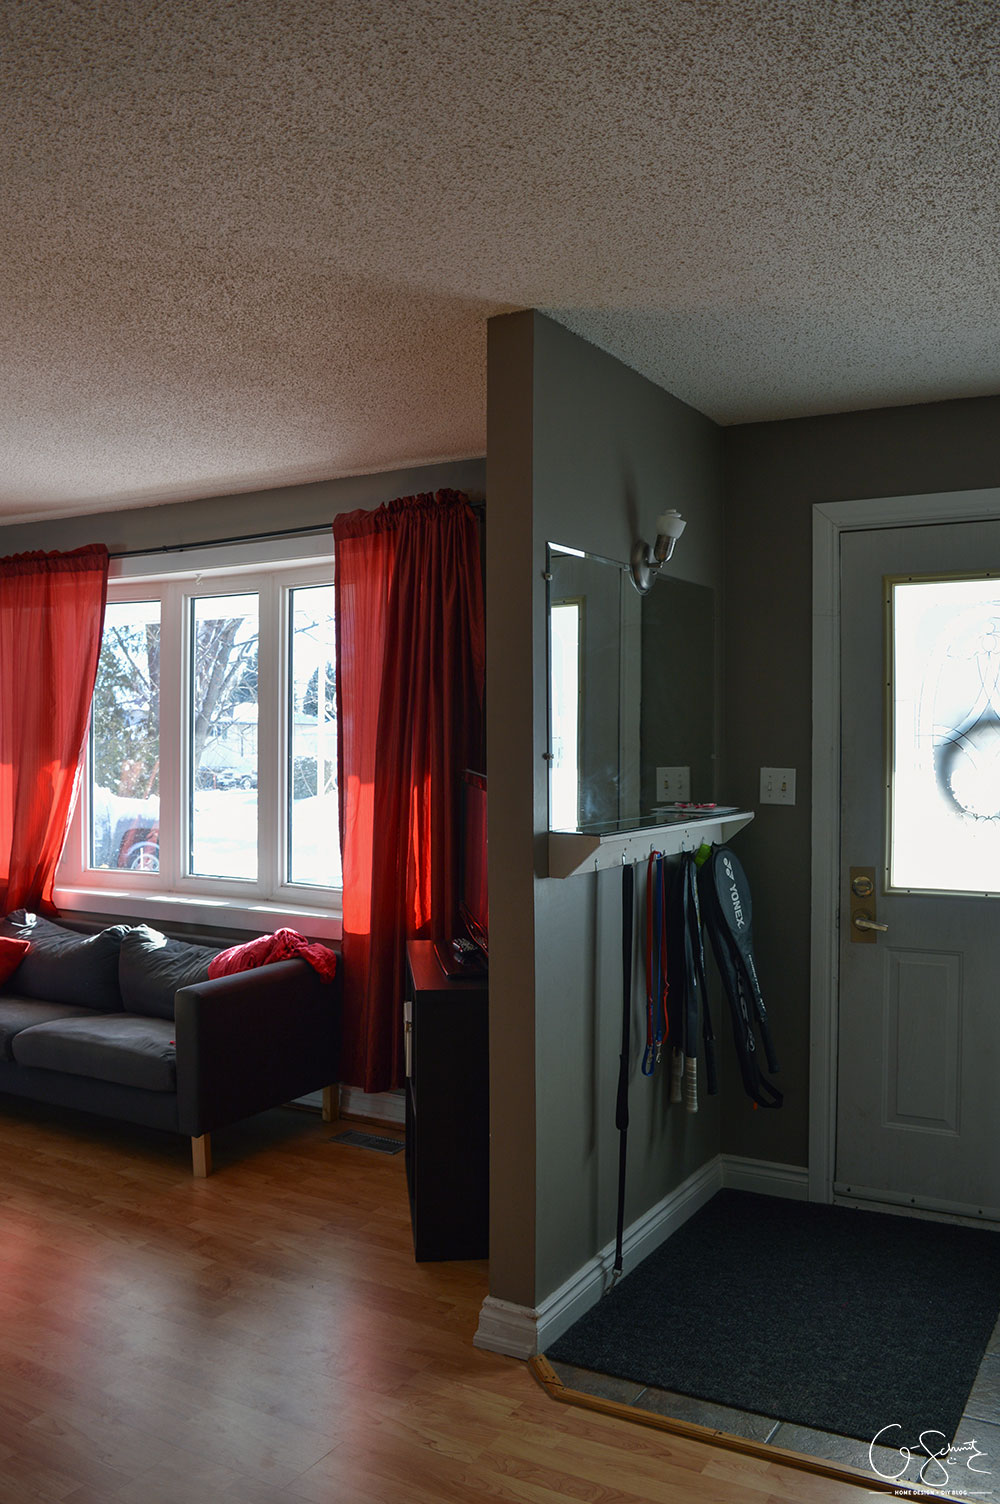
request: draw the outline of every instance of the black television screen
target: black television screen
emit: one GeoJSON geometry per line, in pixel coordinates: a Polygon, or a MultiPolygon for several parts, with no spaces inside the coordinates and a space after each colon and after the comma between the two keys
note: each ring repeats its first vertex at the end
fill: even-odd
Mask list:
{"type": "Polygon", "coordinates": [[[466,770],[462,776],[462,848],[460,914],[470,936],[484,954],[488,956],[487,845],[487,800],[485,775],[466,770]]]}

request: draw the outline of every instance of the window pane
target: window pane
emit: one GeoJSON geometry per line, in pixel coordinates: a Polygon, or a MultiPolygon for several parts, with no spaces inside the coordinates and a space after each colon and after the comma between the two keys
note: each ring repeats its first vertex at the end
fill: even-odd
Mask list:
{"type": "Polygon", "coordinates": [[[580,685],[579,667],[580,649],[580,605],[577,601],[552,602],[550,611],[551,657],[550,703],[551,707],[550,826],[558,830],[576,830],[580,824],[579,804],[580,776],[579,711],[580,685]]]}
{"type": "Polygon", "coordinates": [[[290,591],[291,622],[289,679],[290,683],[289,771],[288,784],[290,790],[288,856],[288,882],[338,888],[342,882],[339,833],[335,694],[334,586],[299,587],[290,591]]]}
{"type": "Polygon", "coordinates": [[[192,602],[190,712],[190,828],[189,869],[194,875],[253,880],[257,875],[258,595],[253,594],[195,598],[192,602]]]}
{"type": "Polygon", "coordinates": [[[95,868],[157,872],[159,865],[159,718],[160,602],[108,603],[93,702],[91,743],[90,844],[89,864],[95,868]]]}
{"type": "Polygon", "coordinates": [[[893,581],[890,585],[892,653],[891,658],[891,800],[889,870],[890,887],[909,890],[996,893],[1000,884],[1000,581],[979,578],[893,581]]]}

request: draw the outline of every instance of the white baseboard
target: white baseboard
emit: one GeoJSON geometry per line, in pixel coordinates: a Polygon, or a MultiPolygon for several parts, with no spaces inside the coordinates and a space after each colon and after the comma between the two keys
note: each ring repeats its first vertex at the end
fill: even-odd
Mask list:
{"type": "MultiPolygon", "coordinates": [[[[543,1350],[600,1299],[610,1284],[616,1245],[611,1242],[535,1309],[487,1296],[483,1304],[474,1345],[523,1360],[543,1350]]],[[[715,1194],[722,1184],[720,1160],[715,1157],[626,1229],[623,1241],[623,1273],[628,1273],[715,1194]]]]}
{"type": "MultiPolygon", "coordinates": [[[[339,1109],[341,1115],[384,1122],[403,1126],[405,1119],[405,1096],[402,1091],[368,1094],[358,1088],[340,1086],[339,1109]]],[[[318,1110],[322,1108],[322,1092],[318,1091],[296,1099],[298,1103],[318,1110]]]]}
{"type": "Polygon", "coordinates": [[[729,1155],[721,1155],[723,1187],[750,1191],[755,1193],[801,1200],[808,1200],[808,1168],[729,1155]]]}
{"type": "Polygon", "coordinates": [[[482,1304],[478,1326],[472,1342],[477,1347],[503,1355],[521,1359],[530,1358],[542,1349],[538,1334],[540,1311],[487,1295],[482,1304]]]}
{"type": "Polygon", "coordinates": [[[403,1091],[376,1093],[366,1093],[357,1087],[341,1086],[339,1107],[341,1115],[382,1121],[403,1126],[405,1119],[405,1095],[403,1091]]]}
{"type": "MultiPolygon", "coordinates": [[[[623,1274],[628,1273],[703,1206],[720,1188],[731,1187],[795,1199],[807,1199],[807,1169],[722,1154],[707,1162],[627,1229],[623,1239],[623,1274]]],[[[524,1360],[545,1349],[600,1299],[610,1284],[616,1246],[611,1242],[535,1309],[488,1296],[483,1303],[474,1342],[475,1346],[524,1360]]]]}

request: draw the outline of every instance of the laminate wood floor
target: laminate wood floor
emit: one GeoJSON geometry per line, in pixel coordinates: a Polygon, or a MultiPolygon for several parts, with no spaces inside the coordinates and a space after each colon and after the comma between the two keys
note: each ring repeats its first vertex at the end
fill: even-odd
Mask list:
{"type": "Polygon", "coordinates": [[[10,1504],[445,1504],[491,1501],[592,1504],[855,1504],[864,1490],[554,1402],[522,1363],[474,1349],[472,1339],[487,1283],[486,1263],[416,1264],[412,1258],[403,1158],[332,1144],[333,1128],[312,1114],[282,1109],[220,1134],[212,1141],[216,1171],[207,1181],[192,1178],[186,1140],[0,1098],[0,1502],[10,1504]]]}

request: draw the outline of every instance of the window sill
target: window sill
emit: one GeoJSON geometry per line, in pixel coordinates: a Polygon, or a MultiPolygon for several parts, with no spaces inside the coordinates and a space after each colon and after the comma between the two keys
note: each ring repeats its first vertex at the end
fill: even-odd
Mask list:
{"type": "Polygon", "coordinates": [[[59,910],[133,917],[140,921],[165,921],[225,930],[244,930],[257,935],[288,926],[317,939],[338,940],[342,935],[342,917],[339,901],[323,907],[295,907],[272,902],[245,903],[238,900],[203,896],[197,897],[139,892],[135,889],[57,887],[53,896],[59,910]]]}

